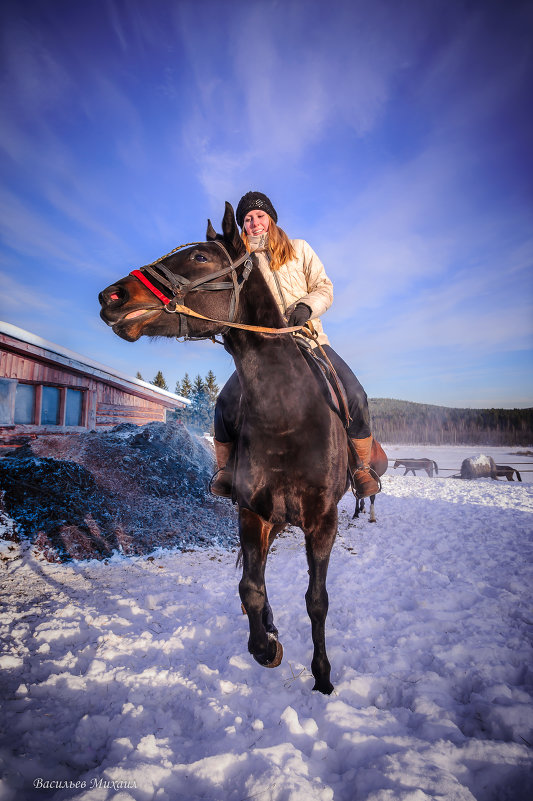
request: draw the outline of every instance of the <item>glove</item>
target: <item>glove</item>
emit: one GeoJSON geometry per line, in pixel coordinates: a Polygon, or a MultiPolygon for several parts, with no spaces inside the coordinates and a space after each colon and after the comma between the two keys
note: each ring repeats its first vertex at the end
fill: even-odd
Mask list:
{"type": "Polygon", "coordinates": [[[312,313],[310,308],[306,304],[302,303],[298,303],[294,309],[291,313],[288,320],[288,327],[293,327],[300,326],[307,322],[310,318],[312,313]]]}

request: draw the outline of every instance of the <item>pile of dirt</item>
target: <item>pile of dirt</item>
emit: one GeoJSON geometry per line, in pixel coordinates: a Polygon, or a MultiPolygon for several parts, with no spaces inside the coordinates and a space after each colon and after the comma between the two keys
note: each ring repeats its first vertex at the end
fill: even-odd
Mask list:
{"type": "Polygon", "coordinates": [[[108,432],[39,437],[11,455],[0,460],[0,487],[4,492],[3,504],[6,512],[15,522],[18,535],[32,540],[50,561],[108,557],[116,550],[129,554],[145,554],[159,547],[221,546],[232,547],[237,546],[237,527],[235,510],[229,502],[213,498],[208,491],[209,480],[214,470],[213,453],[207,441],[192,434],[179,422],[159,423],[153,422],[140,427],[132,424],[121,424],[108,432]]]}

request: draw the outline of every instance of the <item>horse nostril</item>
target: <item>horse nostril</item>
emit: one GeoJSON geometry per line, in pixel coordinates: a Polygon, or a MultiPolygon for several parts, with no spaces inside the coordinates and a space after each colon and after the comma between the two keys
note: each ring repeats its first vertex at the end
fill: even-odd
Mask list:
{"type": "Polygon", "coordinates": [[[106,289],[99,294],[99,301],[102,306],[106,306],[119,301],[123,301],[125,295],[124,291],[120,288],[115,286],[111,286],[106,289]]]}

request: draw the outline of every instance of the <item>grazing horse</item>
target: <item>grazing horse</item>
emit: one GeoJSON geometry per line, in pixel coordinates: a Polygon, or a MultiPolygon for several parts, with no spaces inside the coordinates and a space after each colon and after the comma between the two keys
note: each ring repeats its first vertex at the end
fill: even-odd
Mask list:
{"type": "Polygon", "coordinates": [[[399,467],[405,467],[404,477],[411,471],[414,477],[416,475],[415,470],[425,470],[429,477],[433,477],[433,469],[438,476],[438,466],[435,461],[425,458],[419,459],[408,459],[396,460],[392,469],[399,467]]]}
{"type": "Polygon", "coordinates": [[[508,481],[514,481],[514,474],[516,474],[517,481],[522,482],[521,476],[518,470],[510,466],[498,465],[497,463],[496,468],[496,477],[506,477],[508,481]]]}
{"type": "Polygon", "coordinates": [[[225,347],[233,356],[242,389],[241,426],[234,453],[234,498],[238,506],[239,530],[244,572],[238,588],[249,622],[248,650],[261,665],[272,668],[280,664],[283,653],[265,588],[265,567],[269,549],[276,535],[288,524],[300,527],[304,532],[310,580],[305,597],[310,619],[314,649],[311,667],[315,682],[313,689],[329,695],[333,689],[325,643],[325,623],[328,607],[326,581],[329,559],[337,528],[337,504],[348,488],[347,436],[341,418],[331,409],[292,335],[294,328],[284,328],[286,324],[258,268],[255,255],[248,254],[240,237],[231,205],[227,202],[220,236],[209,222],[205,242],[184,246],[115,282],[100,294],[101,318],[122,338],[133,342],[143,335],[205,339],[221,333],[225,347]]]}
{"type": "MultiPolygon", "coordinates": [[[[374,439],[372,443],[370,462],[370,466],[378,476],[382,476],[387,471],[388,465],[388,458],[380,443],[374,439]]],[[[353,519],[359,518],[360,512],[364,512],[365,504],[365,498],[356,499],[356,504],[353,519]]],[[[376,522],[375,509],[374,505],[376,495],[370,496],[370,503],[369,522],[376,522]]]]}

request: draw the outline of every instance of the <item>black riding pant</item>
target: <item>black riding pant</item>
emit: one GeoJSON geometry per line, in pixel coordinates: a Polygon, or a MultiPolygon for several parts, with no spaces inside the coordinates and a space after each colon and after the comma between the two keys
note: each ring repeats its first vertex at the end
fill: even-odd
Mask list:
{"type": "MultiPolygon", "coordinates": [[[[346,391],[351,421],[348,431],[351,438],[361,439],[370,436],[371,432],[367,396],[360,382],[345,361],[327,344],[323,347],[346,391]]],[[[240,397],[241,393],[240,381],[235,371],[223,387],[217,399],[214,417],[214,425],[215,439],[221,442],[230,442],[236,440],[238,433],[240,397]]]]}

